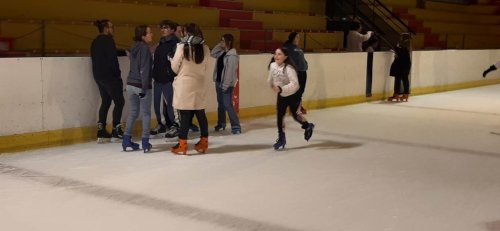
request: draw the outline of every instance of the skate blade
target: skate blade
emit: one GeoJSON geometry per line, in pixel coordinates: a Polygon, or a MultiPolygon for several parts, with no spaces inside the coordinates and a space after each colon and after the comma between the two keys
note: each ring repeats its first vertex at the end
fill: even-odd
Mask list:
{"type": "Polygon", "coordinates": [[[97,142],[98,144],[109,143],[110,142],[110,138],[97,138],[97,142]]]}
{"type": "Polygon", "coordinates": [[[110,139],[110,142],[113,143],[121,143],[122,141],[122,139],[114,137],[110,139]]]}

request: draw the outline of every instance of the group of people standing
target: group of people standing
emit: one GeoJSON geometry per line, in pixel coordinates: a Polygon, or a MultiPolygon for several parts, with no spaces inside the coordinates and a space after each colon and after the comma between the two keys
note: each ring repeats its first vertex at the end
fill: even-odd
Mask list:
{"type": "MultiPolygon", "coordinates": [[[[199,130],[192,122],[195,115],[199,123],[200,139],[195,145],[195,150],[200,153],[205,153],[208,148],[208,123],[205,112],[206,104],[206,71],[209,67],[209,55],[216,59],[213,77],[217,98],[218,107],[217,111],[218,119],[214,131],[226,130],[226,112],[229,118],[232,134],[240,134],[242,131],[239,119],[232,103],[234,88],[237,82],[237,73],[239,57],[234,46],[234,37],[230,34],[224,34],[219,42],[212,50],[206,45],[202,31],[196,24],[191,23],[181,26],[174,22],[165,20],[160,23],[161,39],[152,53],[151,51],[153,36],[150,26],[142,25],[135,28],[134,41],[130,54],[130,71],[127,79],[126,93],[131,106],[124,133],[120,121],[124,102],[122,81],[116,53],[116,48],[113,38],[113,24],[108,20],[100,20],[95,23],[101,33],[92,41],[91,52],[93,72],[102,100],[99,115],[97,136],[99,142],[111,138],[117,140],[122,139],[122,149],[140,150],[140,145],[132,141],[133,124],[142,110],[142,148],[144,152],[150,151],[152,146],[149,142],[149,136],[165,133],[166,138],[178,137],[179,141],[170,151],[175,154],[186,154],[188,133],[190,129],[194,131],[199,130]],[[113,127],[111,135],[106,130],[106,118],[112,100],[115,105],[113,112],[113,127]],[[151,115],[150,110],[153,101],[158,126],[150,130],[151,115]],[[165,120],[163,124],[162,113],[165,120]]],[[[294,120],[298,122],[304,130],[304,139],[308,141],[312,136],[315,125],[308,122],[304,116],[307,112],[302,105],[302,97],[306,85],[308,64],[300,47],[300,35],[293,31],[281,48],[276,49],[269,65],[268,82],[272,91],[278,96],[276,101],[278,138],[273,147],[277,150],[284,149],[286,142],[283,119],[288,108],[294,120]]],[[[407,101],[409,93],[409,75],[411,66],[410,51],[410,34],[402,34],[399,42],[394,50],[396,57],[390,69],[390,75],[395,77],[394,95],[388,98],[389,101],[407,101]]],[[[373,33],[369,31],[366,35],[361,35],[361,25],[349,33],[348,50],[361,51],[361,44],[371,38],[373,33]]]]}
{"type": "Polygon", "coordinates": [[[117,56],[116,46],[113,39],[114,26],[110,20],[100,20],[95,22],[100,34],[92,41],[91,52],[93,74],[101,95],[102,102],[99,111],[99,116],[97,136],[99,143],[104,142],[111,138],[122,142],[122,147],[124,151],[128,149],[139,150],[141,145],[132,141],[132,132],[134,123],[142,110],[142,135],[141,144],[144,152],[149,152],[153,146],[149,143],[150,135],[166,133],[166,137],[178,136],[180,142],[170,149],[175,154],[187,154],[187,138],[189,130],[199,130],[192,122],[194,115],[197,119],[200,127],[200,140],[195,146],[195,150],[200,153],[204,153],[208,148],[208,123],[205,112],[206,105],[205,72],[208,68],[210,55],[217,59],[217,64],[214,71],[214,79],[218,103],[218,122],[214,129],[218,131],[226,128],[226,112],[228,112],[231,124],[231,130],[233,134],[241,133],[240,122],[232,104],[232,96],[237,77],[238,55],[234,47],[234,37],[229,34],[223,35],[221,41],[211,52],[205,42],[201,29],[195,23],[189,23],[183,26],[169,20],[165,20],[160,23],[161,38],[155,49],[151,53],[153,34],[150,27],[146,25],[137,26],[134,31],[134,42],[129,55],[130,63],[130,71],[127,78],[126,89],[127,98],[130,104],[125,132],[122,131],[120,121],[124,104],[123,87],[117,56]],[[113,112],[113,129],[110,135],[106,129],[106,117],[112,101],[115,105],[113,112]],[[156,128],[150,130],[151,110],[152,101],[158,124],[156,128]],[[163,103],[164,113],[160,111],[163,103]],[[164,114],[165,124],[161,119],[164,114]]]}

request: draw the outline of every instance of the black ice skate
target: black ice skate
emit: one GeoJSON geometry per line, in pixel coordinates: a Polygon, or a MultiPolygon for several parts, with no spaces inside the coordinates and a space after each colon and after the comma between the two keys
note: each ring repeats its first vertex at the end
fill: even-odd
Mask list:
{"type": "Polygon", "coordinates": [[[101,123],[98,123],[97,128],[97,144],[110,142],[111,136],[111,134],[110,134],[106,131],[105,124],[101,123]]]}
{"type": "Polygon", "coordinates": [[[123,138],[123,132],[121,128],[121,124],[116,125],[113,129],[112,132],[111,136],[112,134],[111,142],[121,142],[121,141],[123,138]]]}
{"type": "Polygon", "coordinates": [[[313,123],[309,123],[307,127],[306,129],[305,127],[304,136],[305,140],[308,141],[311,137],[312,136],[315,125],[313,123]]]}
{"type": "Polygon", "coordinates": [[[150,132],[151,135],[156,135],[166,133],[167,129],[166,131],[166,126],[160,123],[160,124],[157,125],[156,128],[152,129],[150,132]]]}
{"type": "Polygon", "coordinates": [[[178,136],[179,132],[179,128],[177,124],[174,124],[170,129],[170,130],[165,133],[165,138],[174,138],[178,136]]]}
{"type": "Polygon", "coordinates": [[[277,139],[275,144],[273,145],[274,149],[280,151],[278,150],[283,150],[285,148],[286,142],[286,138],[285,133],[279,133],[279,135],[278,139],[277,139]]]}

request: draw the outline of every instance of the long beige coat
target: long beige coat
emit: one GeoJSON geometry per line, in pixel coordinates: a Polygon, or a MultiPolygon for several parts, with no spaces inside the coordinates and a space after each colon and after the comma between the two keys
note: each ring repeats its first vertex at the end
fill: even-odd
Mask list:
{"type": "Polygon", "coordinates": [[[173,85],[174,92],[173,97],[173,108],[180,110],[198,110],[205,109],[207,104],[206,100],[207,90],[206,85],[211,76],[206,75],[209,67],[210,51],[208,46],[204,45],[204,59],[202,63],[198,64],[195,63],[193,58],[189,61],[184,58],[184,53],[183,51],[185,44],[178,44],[176,50],[173,60],[171,62],[172,69],[177,75],[174,80],[173,85]]]}

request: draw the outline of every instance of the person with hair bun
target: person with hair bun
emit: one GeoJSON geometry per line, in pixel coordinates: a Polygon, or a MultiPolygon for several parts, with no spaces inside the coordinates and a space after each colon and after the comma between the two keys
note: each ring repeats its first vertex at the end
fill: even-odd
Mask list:
{"type": "Polygon", "coordinates": [[[123,138],[123,132],[121,128],[121,122],[122,112],[125,102],[123,94],[123,84],[117,56],[117,51],[113,37],[114,27],[110,20],[105,19],[95,21],[94,25],[98,28],[99,34],[92,42],[90,50],[91,55],[93,76],[98,87],[101,98],[101,105],[99,111],[99,115],[97,127],[97,142],[102,143],[112,138],[116,141],[123,138]],[[113,124],[112,134],[109,134],[106,130],[106,122],[108,113],[112,100],[114,104],[112,126],[113,124]]]}
{"type": "Polygon", "coordinates": [[[152,88],[152,80],[151,76],[152,62],[152,57],[149,44],[151,44],[153,35],[149,26],[145,25],[140,25],[135,28],[135,35],[133,39],[134,42],[130,54],[130,69],[127,81],[127,87],[126,87],[129,103],[129,113],[126,125],[125,134],[123,138],[122,147],[124,151],[129,147],[135,150],[139,150],[139,144],[132,142],[131,137],[134,123],[142,110],[142,147],[144,152],[149,152],[153,146],[149,142],[151,114],[152,88]]]}

